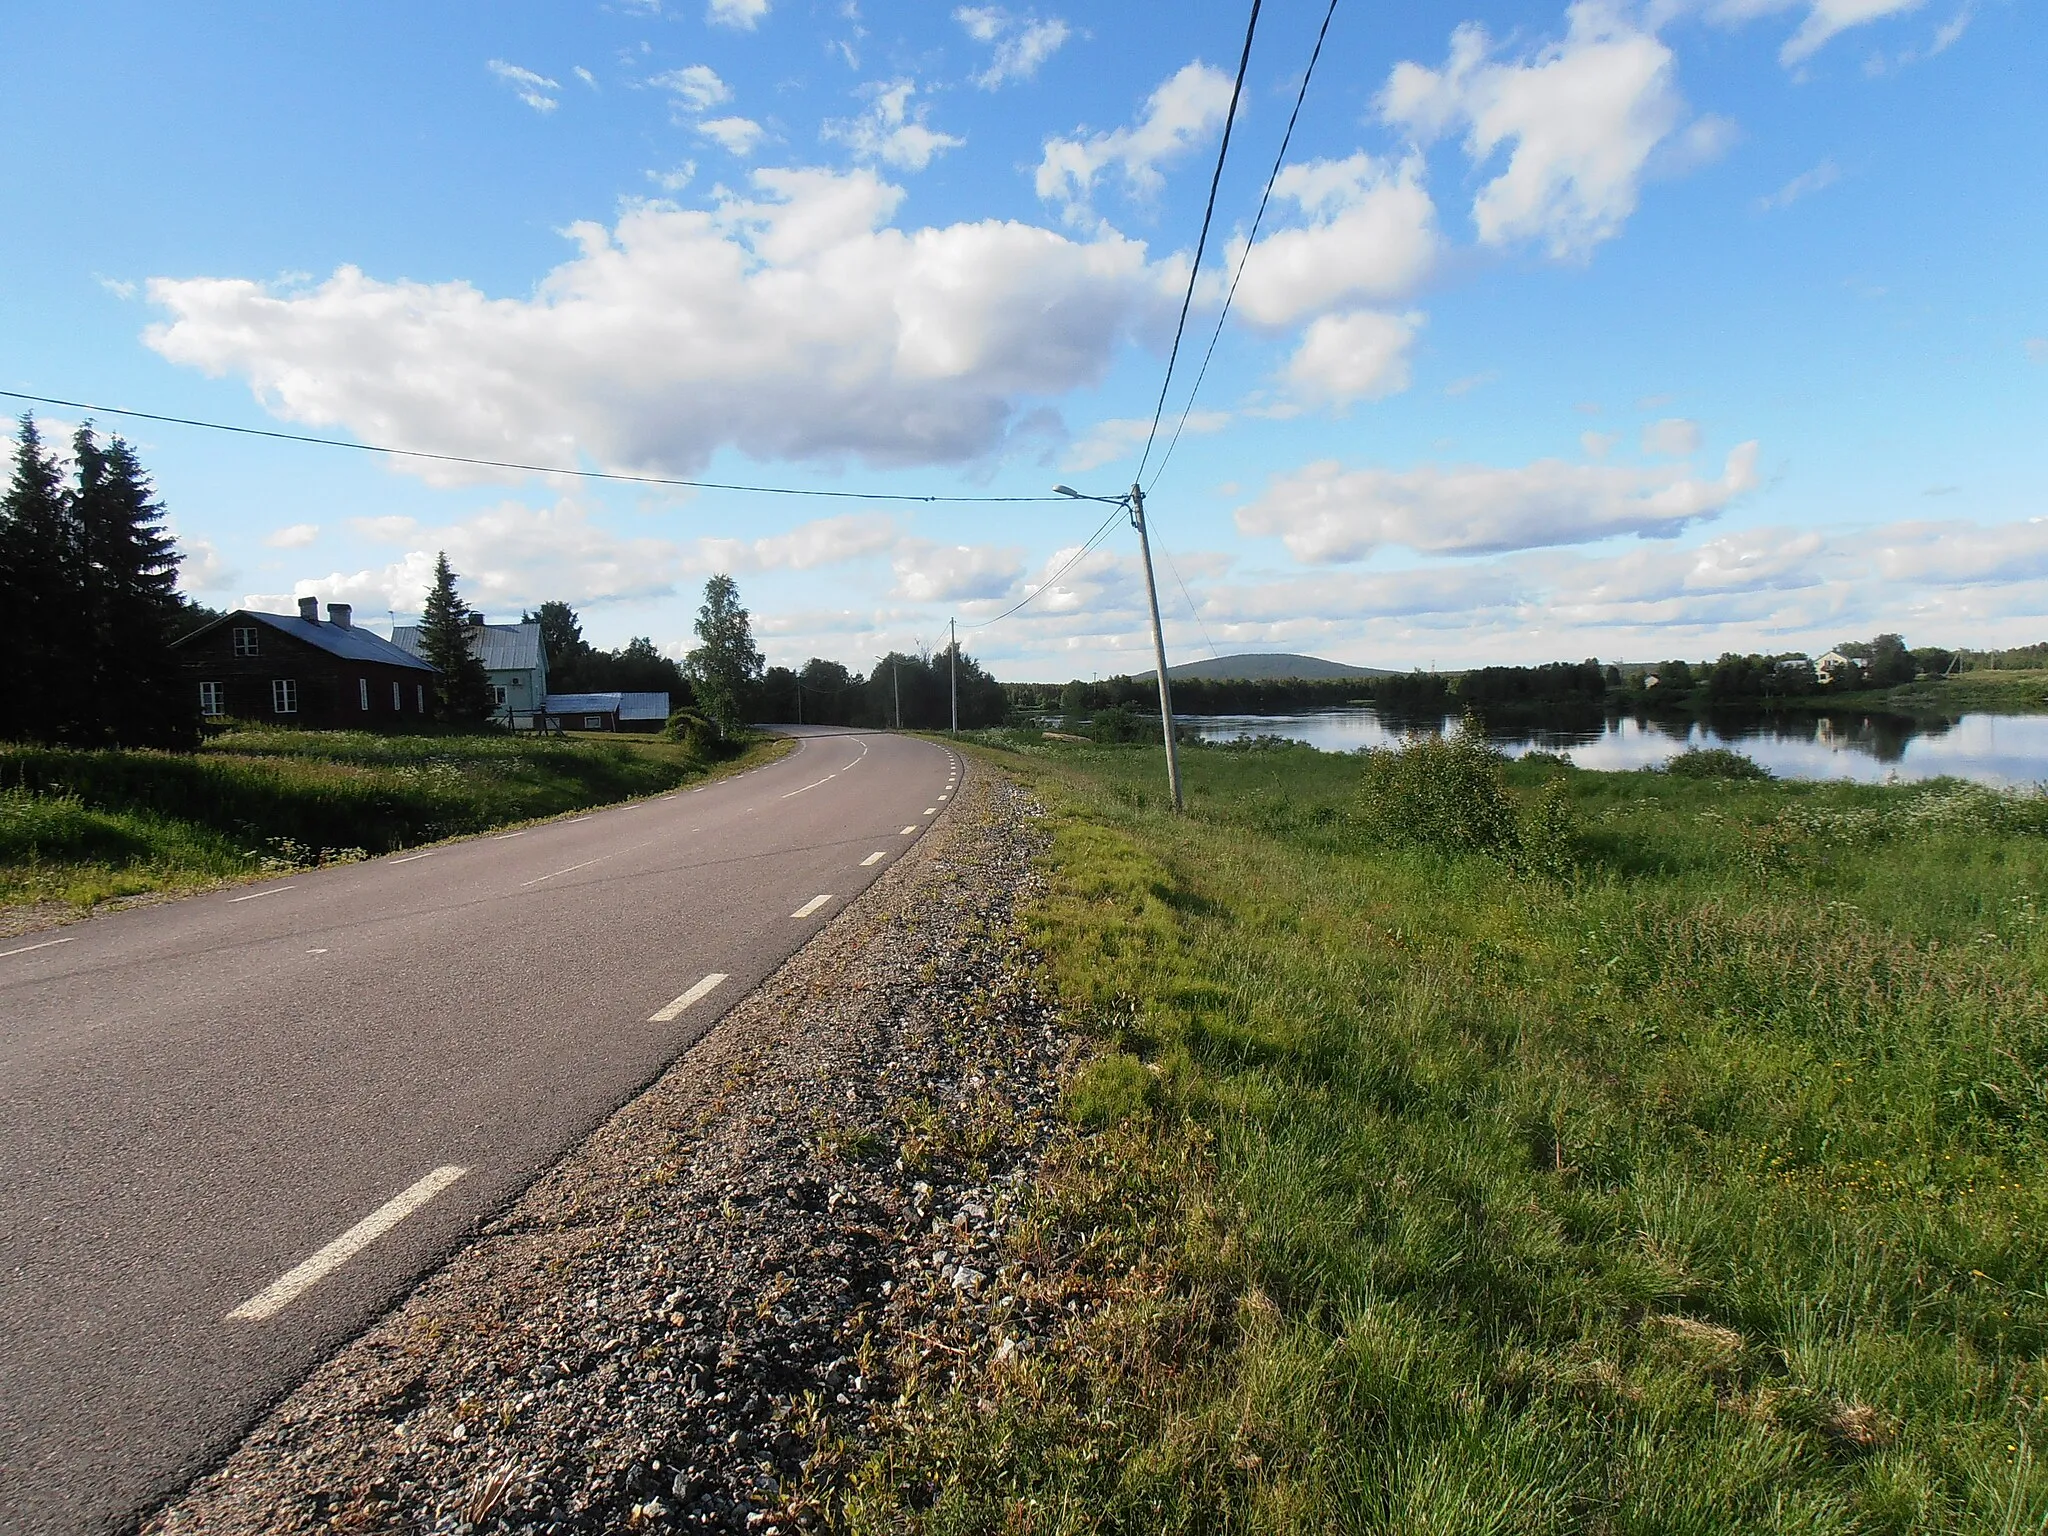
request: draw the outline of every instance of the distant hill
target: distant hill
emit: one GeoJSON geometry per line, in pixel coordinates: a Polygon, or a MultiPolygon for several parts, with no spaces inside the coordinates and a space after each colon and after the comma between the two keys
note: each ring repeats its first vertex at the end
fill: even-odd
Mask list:
{"type": "MultiPolygon", "coordinates": [[[[1244,681],[1266,681],[1292,679],[1327,679],[1366,678],[1397,675],[1389,669],[1355,666],[1310,656],[1288,653],[1240,653],[1168,667],[1169,678],[1244,681]]],[[[1151,669],[1132,675],[1136,679],[1149,679],[1154,675],[1151,669]]]]}

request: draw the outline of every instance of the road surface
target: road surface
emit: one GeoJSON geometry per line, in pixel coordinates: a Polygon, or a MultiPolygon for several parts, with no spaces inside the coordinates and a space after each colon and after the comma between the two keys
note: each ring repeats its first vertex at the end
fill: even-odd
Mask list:
{"type": "Polygon", "coordinates": [[[519,831],[275,879],[0,943],[0,1523],[9,1534],[122,1531],[230,1447],[263,1411],[667,1065],[902,853],[950,802],[959,762],[946,747],[897,736],[807,729],[788,758],[734,779],[519,831]]]}

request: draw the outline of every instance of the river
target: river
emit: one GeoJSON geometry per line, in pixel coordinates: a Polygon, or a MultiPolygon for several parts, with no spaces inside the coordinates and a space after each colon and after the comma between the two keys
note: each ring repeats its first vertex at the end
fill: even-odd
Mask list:
{"type": "MultiPolygon", "coordinates": [[[[1877,782],[1950,776],[1994,785],[2029,786],[2048,781],[2048,715],[1969,714],[1950,722],[1889,715],[1847,714],[1782,717],[1733,724],[1618,718],[1584,730],[1508,729],[1488,733],[1496,746],[1513,756],[1534,749],[1567,753],[1579,767],[1612,770],[1651,767],[1690,747],[1723,747],[1742,752],[1779,777],[1877,782]]],[[[1372,709],[1357,708],[1271,716],[1180,716],[1182,728],[1210,741],[1270,733],[1336,752],[1395,745],[1421,728],[1410,722],[1389,722],[1372,709]]]]}

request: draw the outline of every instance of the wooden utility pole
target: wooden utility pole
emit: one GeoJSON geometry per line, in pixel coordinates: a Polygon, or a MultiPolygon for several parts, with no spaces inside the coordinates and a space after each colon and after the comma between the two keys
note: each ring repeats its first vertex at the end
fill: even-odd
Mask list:
{"type": "Polygon", "coordinates": [[[1163,634],[1144,511],[1144,494],[1140,486],[1134,483],[1129,494],[1130,518],[1139,535],[1152,627],[1165,752],[1172,808],[1177,814],[1184,808],[1177,754],[1177,744],[1163,634]]]}
{"type": "Polygon", "coordinates": [[[958,658],[957,627],[955,620],[949,618],[950,687],[951,699],[951,733],[958,736],[957,665],[958,658]]]}

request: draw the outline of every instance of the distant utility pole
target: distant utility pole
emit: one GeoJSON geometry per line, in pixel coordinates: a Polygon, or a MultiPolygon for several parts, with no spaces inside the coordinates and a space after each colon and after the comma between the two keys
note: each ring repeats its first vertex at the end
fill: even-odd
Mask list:
{"type": "Polygon", "coordinates": [[[892,658],[892,686],[894,702],[895,729],[901,730],[900,672],[897,664],[892,658]]]}
{"type": "Polygon", "coordinates": [[[958,650],[956,621],[949,618],[950,691],[951,695],[951,733],[958,736],[957,672],[958,650]]]}
{"type": "Polygon", "coordinates": [[[1055,485],[1055,493],[1076,499],[1087,499],[1124,507],[1139,536],[1150,612],[1170,797],[1173,810],[1178,814],[1184,807],[1177,753],[1177,744],[1162,628],[1144,511],[1144,492],[1135,482],[1127,494],[1116,498],[1087,496],[1065,485],[1055,485]]]}

